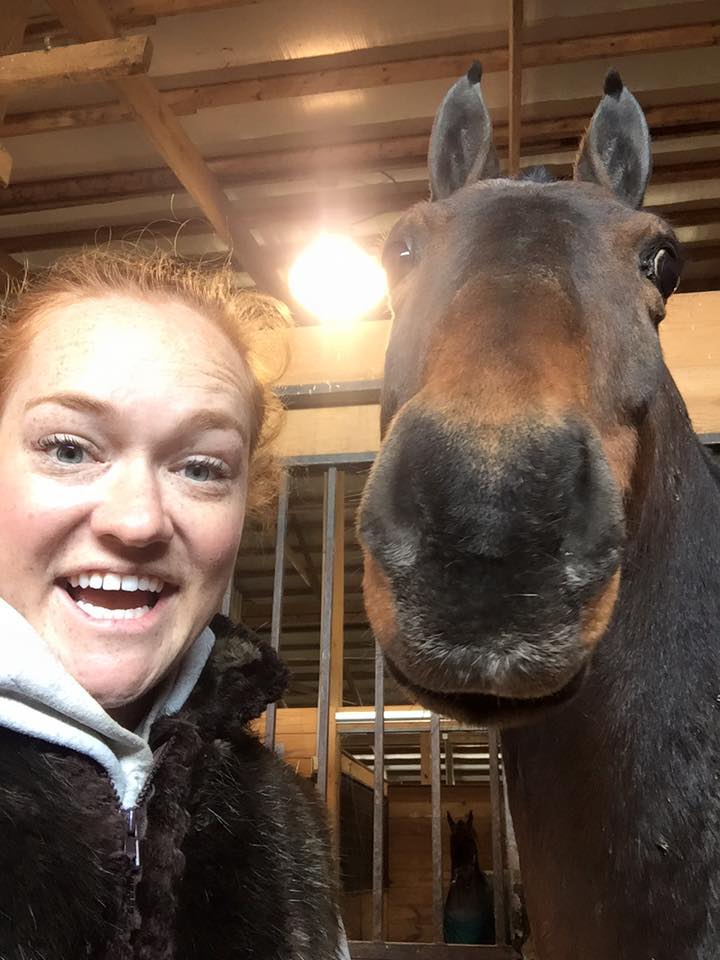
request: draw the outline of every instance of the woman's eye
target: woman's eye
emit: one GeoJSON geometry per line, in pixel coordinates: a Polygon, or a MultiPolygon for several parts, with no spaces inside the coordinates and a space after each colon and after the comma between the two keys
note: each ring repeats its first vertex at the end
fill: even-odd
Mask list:
{"type": "Polygon", "coordinates": [[[42,439],[38,445],[41,449],[46,451],[50,455],[59,463],[70,465],[77,465],[82,463],[87,452],[81,443],[72,437],[54,435],[42,439]]]}
{"type": "Polygon", "coordinates": [[[664,300],[668,299],[678,287],[682,265],[681,260],[676,250],[669,246],[663,246],[655,252],[648,264],[647,275],[657,288],[664,300]]]}
{"type": "Polygon", "coordinates": [[[190,479],[197,482],[203,482],[226,479],[229,475],[230,471],[226,464],[222,461],[211,458],[206,458],[199,460],[191,461],[186,464],[184,468],[186,476],[190,479]]]}

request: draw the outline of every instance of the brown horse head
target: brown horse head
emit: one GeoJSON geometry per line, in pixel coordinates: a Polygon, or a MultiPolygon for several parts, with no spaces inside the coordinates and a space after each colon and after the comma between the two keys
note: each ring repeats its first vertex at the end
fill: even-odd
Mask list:
{"type": "Polygon", "coordinates": [[[515,179],[499,179],[489,117],[481,97],[477,65],[451,88],[436,116],[428,157],[433,200],[413,207],[394,227],[383,250],[395,315],[386,360],[382,409],[383,443],[365,492],[358,525],[365,554],[365,599],[371,623],[393,673],[417,699],[445,713],[493,723],[525,720],[542,706],[566,700],[579,686],[589,660],[612,618],[623,570],[623,550],[640,424],[667,376],[656,331],[679,275],[681,254],[670,226],[640,209],[650,172],[650,142],[644,114],[615,71],[608,73],[602,98],[581,145],[571,182],[553,182],[540,171],[515,179]]]}

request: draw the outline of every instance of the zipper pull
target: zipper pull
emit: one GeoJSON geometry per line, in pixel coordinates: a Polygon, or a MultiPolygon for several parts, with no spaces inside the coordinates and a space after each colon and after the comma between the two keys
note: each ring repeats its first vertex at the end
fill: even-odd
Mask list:
{"type": "Polygon", "coordinates": [[[141,862],[140,849],[141,839],[138,828],[138,807],[130,808],[126,813],[126,829],[125,852],[132,862],[134,873],[139,873],[141,868],[141,862]]]}

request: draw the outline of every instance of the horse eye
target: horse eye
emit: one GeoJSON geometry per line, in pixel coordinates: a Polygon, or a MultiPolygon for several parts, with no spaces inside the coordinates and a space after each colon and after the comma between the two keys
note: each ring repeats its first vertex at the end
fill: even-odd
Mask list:
{"type": "Polygon", "coordinates": [[[670,247],[662,247],[655,254],[653,258],[649,277],[662,295],[663,299],[667,300],[678,287],[680,277],[681,263],[676,251],[670,247]]]}
{"type": "Polygon", "coordinates": [[[391,284],[399,281],[412,267],[414,260],[412,244],[409,240],[399,239],[387,243],[383,251],[382,258],[383,266],[391,284]]]}

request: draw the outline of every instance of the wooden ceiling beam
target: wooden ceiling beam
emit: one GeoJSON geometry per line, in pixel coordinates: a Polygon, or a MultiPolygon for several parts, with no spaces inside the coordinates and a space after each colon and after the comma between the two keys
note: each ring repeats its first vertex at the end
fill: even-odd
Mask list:
{"type": "Polygon", "coordinates": [[[0,252],[0,290],[6,285],[2,281],[9,277],[14,280],[21,280],[25,275],[25,269],[21,264],[8,254],[4,252],[0,252]]]}
{"type": "MultiPolygon", "coordinates": [[[[263,0],[108,0],[105,5],[108,14],[112,19],[116,27],[143,27],[154,24],[158,18],[193,13],[202,13],[214,10],[243,6],[255,5],[263,0]]],[[[25,45],[31,45],[42,40],[45,36],[58,37],[67,35],[67,29],[59,19],[40,14],[32,18],[28,24],[25,33],[25,45]]]]}
{"type": "Polygon", "coordinates": [[[152,56],[152,44],[148,36],[131,36],[131,37],[72,44],[41,51],[14,53],[0,57],[0,98],[7,98],[37,89],[73,83],[87,83],[108,81],[123,77],[135,76],[147,73],[152,56]]]}
{"type": "MultiPolygon", "coordinates": [[[[485,40],[476,36],[471,46],[465,37],[443,39],[442,50],[455,49],[463,43],[469,44],[458,52],[419,56],[415,44],[389,48],[383,60],[383,48],[373,48],[359,53],[366,61],[371,54],[373,61],[347,65],[347,53],[293,60],[290,73],[285,61],[253,65],[256,75],[239,80],[199,85],[189,76],[185,85],[162,91],[159,95],[169,110],[179,115],[189,115],[206,108],[387,86],[394,84],[453,78],[464,73],[473,60],[480,59],[485,73],[507,70],[509,62],[507,46],[483,46],[495,38],[494,33],[485,40]]],[[[701,23],[585,36],[523,44],[523,67],[547,66],[642,53],[673,51],[720,45],[720,19],[701,23]]],[[[125,122],[133,118],[126,103],[109,102],[65,110],[42,111],[25,117],[21,132],[125,122]]],[[[78,0],[56,0],[63,4],[75,4],[78,0]]]]}
{"type": "MultiPolygon", "coordinates": [[[[0,20],[0,58],[10,55],[20,49],[22,43],[23,33],[30,9],[30,0],[16,0],[2,16],[0,20]]],[[[5,187],[9,184],[12,167],[12,156],[4,146],[0,145],[0,186],[5,187]]],[[[7,99],[0,97],[0,124],[3,120],[7,107],[7,99]]]]}
{"type": "MultiPolygon", "coordinates": [[[[296,181],[336,172],[363,170],[385,171],[397,167],[417,166],[424,169],[428,138],[426,133],[341,144],[245,154],[208,160],[206,165],[217,180],[226,186],[277,181],[296,181]]],[[[81,175],[64,178],[16,184],[0,194],[0,213],[15,213],[93,203],[101,203],[121,198],[169,194],[181,186],[178,176],[166,168],[81,175]]],[[[693,106],[704,119],[715,115],[720,122],[720,100],[707,103],[648,110],[652,133],[658,135],[660,122],[677,123],[679,113],[685,108],[692,117],[693,106]]],[[[696,175],[706,178],[714,173],[712,165],[705,174],[697,164],[686,170],[681,163],[671,175],[676,179],[660,181],[654,174],[653,183],[692,180],[696,175]]],[[[400,209],[419,198],[416,193],[424,189],[423,182],[398,184],[398,200],[400,209]]],[[[524,125],[524,139],[534,140],[542,135],[551,136],[556,121],[542,121],[524,125]]],[[[533,152],[549,152],[555,144],[534,142],[533,152]]],[[[506,138],[506,128],[499,127],[496,139],[502,156],[502,145],[506,138]]],[[[563,137],[569,136],[570,123],[564,120],[557,123],[563,137]]],[[[256,214],[254,210],[243,217],[251,222],[256,214]]],[[[582,132],[580,117],[572,120],[582,132]]]]}
{"type": "Polygon", "coordinates": [[[522,104],[522,71],[524,4],[523,0],[508,0],[509,12],[508,41],[509,58],[508,73],[508,172],[513,176],[517,175],[520,169],[521,112],[522,104]]]}
{"type": "MultiPolygon", "coordinates": [[[[267,266],[267,260],[248,228],[243,225],[237,212],[232,208],[217,181],[197,149],[185,132],[175,114],[169,109],[148,77],[140,76],[113,80],[116,86],[132,110],[135,117],[175,175],[198,205],[219,236],[242,261],[244,268],[265,291],[286,299],[285,288],[275,270],[267,266]]],[[[49,0],[52,9],[78,38],[84,41],[112,38],[115,28],[99,0],[49,0]]]]}

